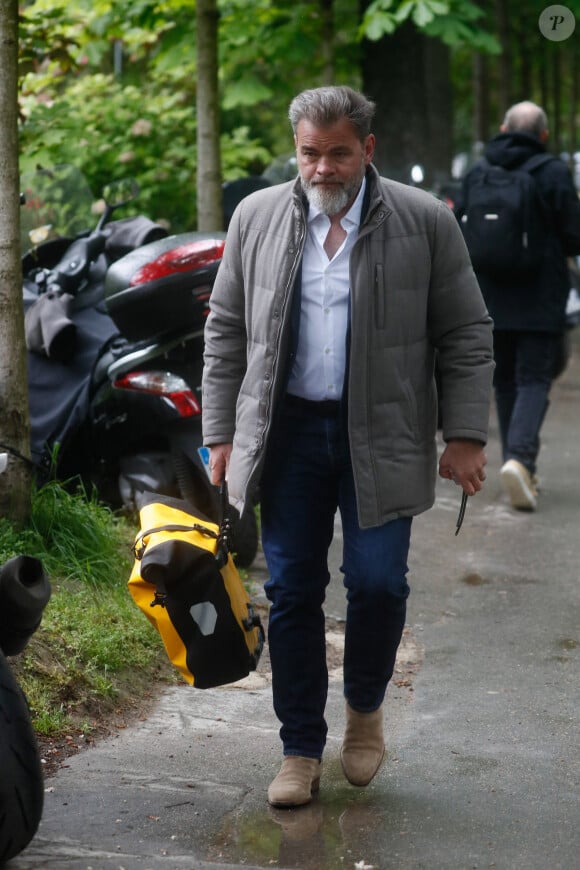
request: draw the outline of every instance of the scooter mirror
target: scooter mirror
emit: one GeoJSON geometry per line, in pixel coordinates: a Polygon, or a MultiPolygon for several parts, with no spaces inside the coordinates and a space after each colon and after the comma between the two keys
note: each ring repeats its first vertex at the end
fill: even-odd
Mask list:
{"type": "Polygon", "coordinates": [[[107,205],[113,208],[117,208],[128,203],[137,198],[139,191],[139,187],[136,181],[130,178],[126,178],[112,182],[104,187],[103,192],[103,197],[107,205]]]}

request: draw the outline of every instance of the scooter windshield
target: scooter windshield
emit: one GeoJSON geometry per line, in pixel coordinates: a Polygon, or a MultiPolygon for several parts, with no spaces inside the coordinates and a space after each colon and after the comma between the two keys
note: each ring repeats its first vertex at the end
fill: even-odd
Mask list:
{"type": "Polygon", "coordinates": [[[20,183],[22,203],[20,217],[20,232],[21,250],[23,254],[36,246],[52,239],[67,237],[73,238],[91,229],[94,222],[94,209],[95,199],[82,172],[75,166],[64,164],[47,169],[39,169],[34,172],[22,175],[20,183]]]}

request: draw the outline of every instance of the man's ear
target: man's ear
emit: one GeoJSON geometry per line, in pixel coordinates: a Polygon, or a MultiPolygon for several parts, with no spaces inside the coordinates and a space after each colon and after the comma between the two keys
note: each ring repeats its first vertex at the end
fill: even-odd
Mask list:
{"type": "Polygon", "coordinates": [[[369,134],[366,139],[364,145],[364,157],[365,165],[369,165],[373,158],[375,149],[375,138],[374,134],[369,134]]]}
{"type": "Polygon", "coordinates": [[[539,137],[542,144],[545,144],[549,137],[549,130],[545,129],[546,130],[543,130],[539,137]]]}
{"type": "Polygon", "coordinates": [[[505,124],[502,124],[500,127],[500,131],[503,133],[507,132],[507,128],[505,124]]]}

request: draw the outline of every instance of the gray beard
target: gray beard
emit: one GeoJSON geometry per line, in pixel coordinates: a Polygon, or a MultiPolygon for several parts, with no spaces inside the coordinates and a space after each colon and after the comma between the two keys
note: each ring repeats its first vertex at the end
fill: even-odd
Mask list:
{"type": "Polygon", "coordinates": [[[328,216],[332,216],[342,211],[349,203],[351,196],[350,190],[345,186],[333,188],[324,188],[320,185],[302,179],[302,187],[310,204],[316,208],[322,213],[328,216]]]}

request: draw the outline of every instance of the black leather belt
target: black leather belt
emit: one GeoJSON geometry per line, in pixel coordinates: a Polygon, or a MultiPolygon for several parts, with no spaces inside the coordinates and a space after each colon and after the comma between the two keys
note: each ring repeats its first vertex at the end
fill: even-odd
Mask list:
{"type": "Polygon", "coordinates": [[[284,407],[291,412],[305,416],[309,415],[328,418],[338,417],[340,409],[340,401],[336,400],[330,400],[314,401],[310,400],[290,394],[286,394],[284,400],[284,407]]]}

